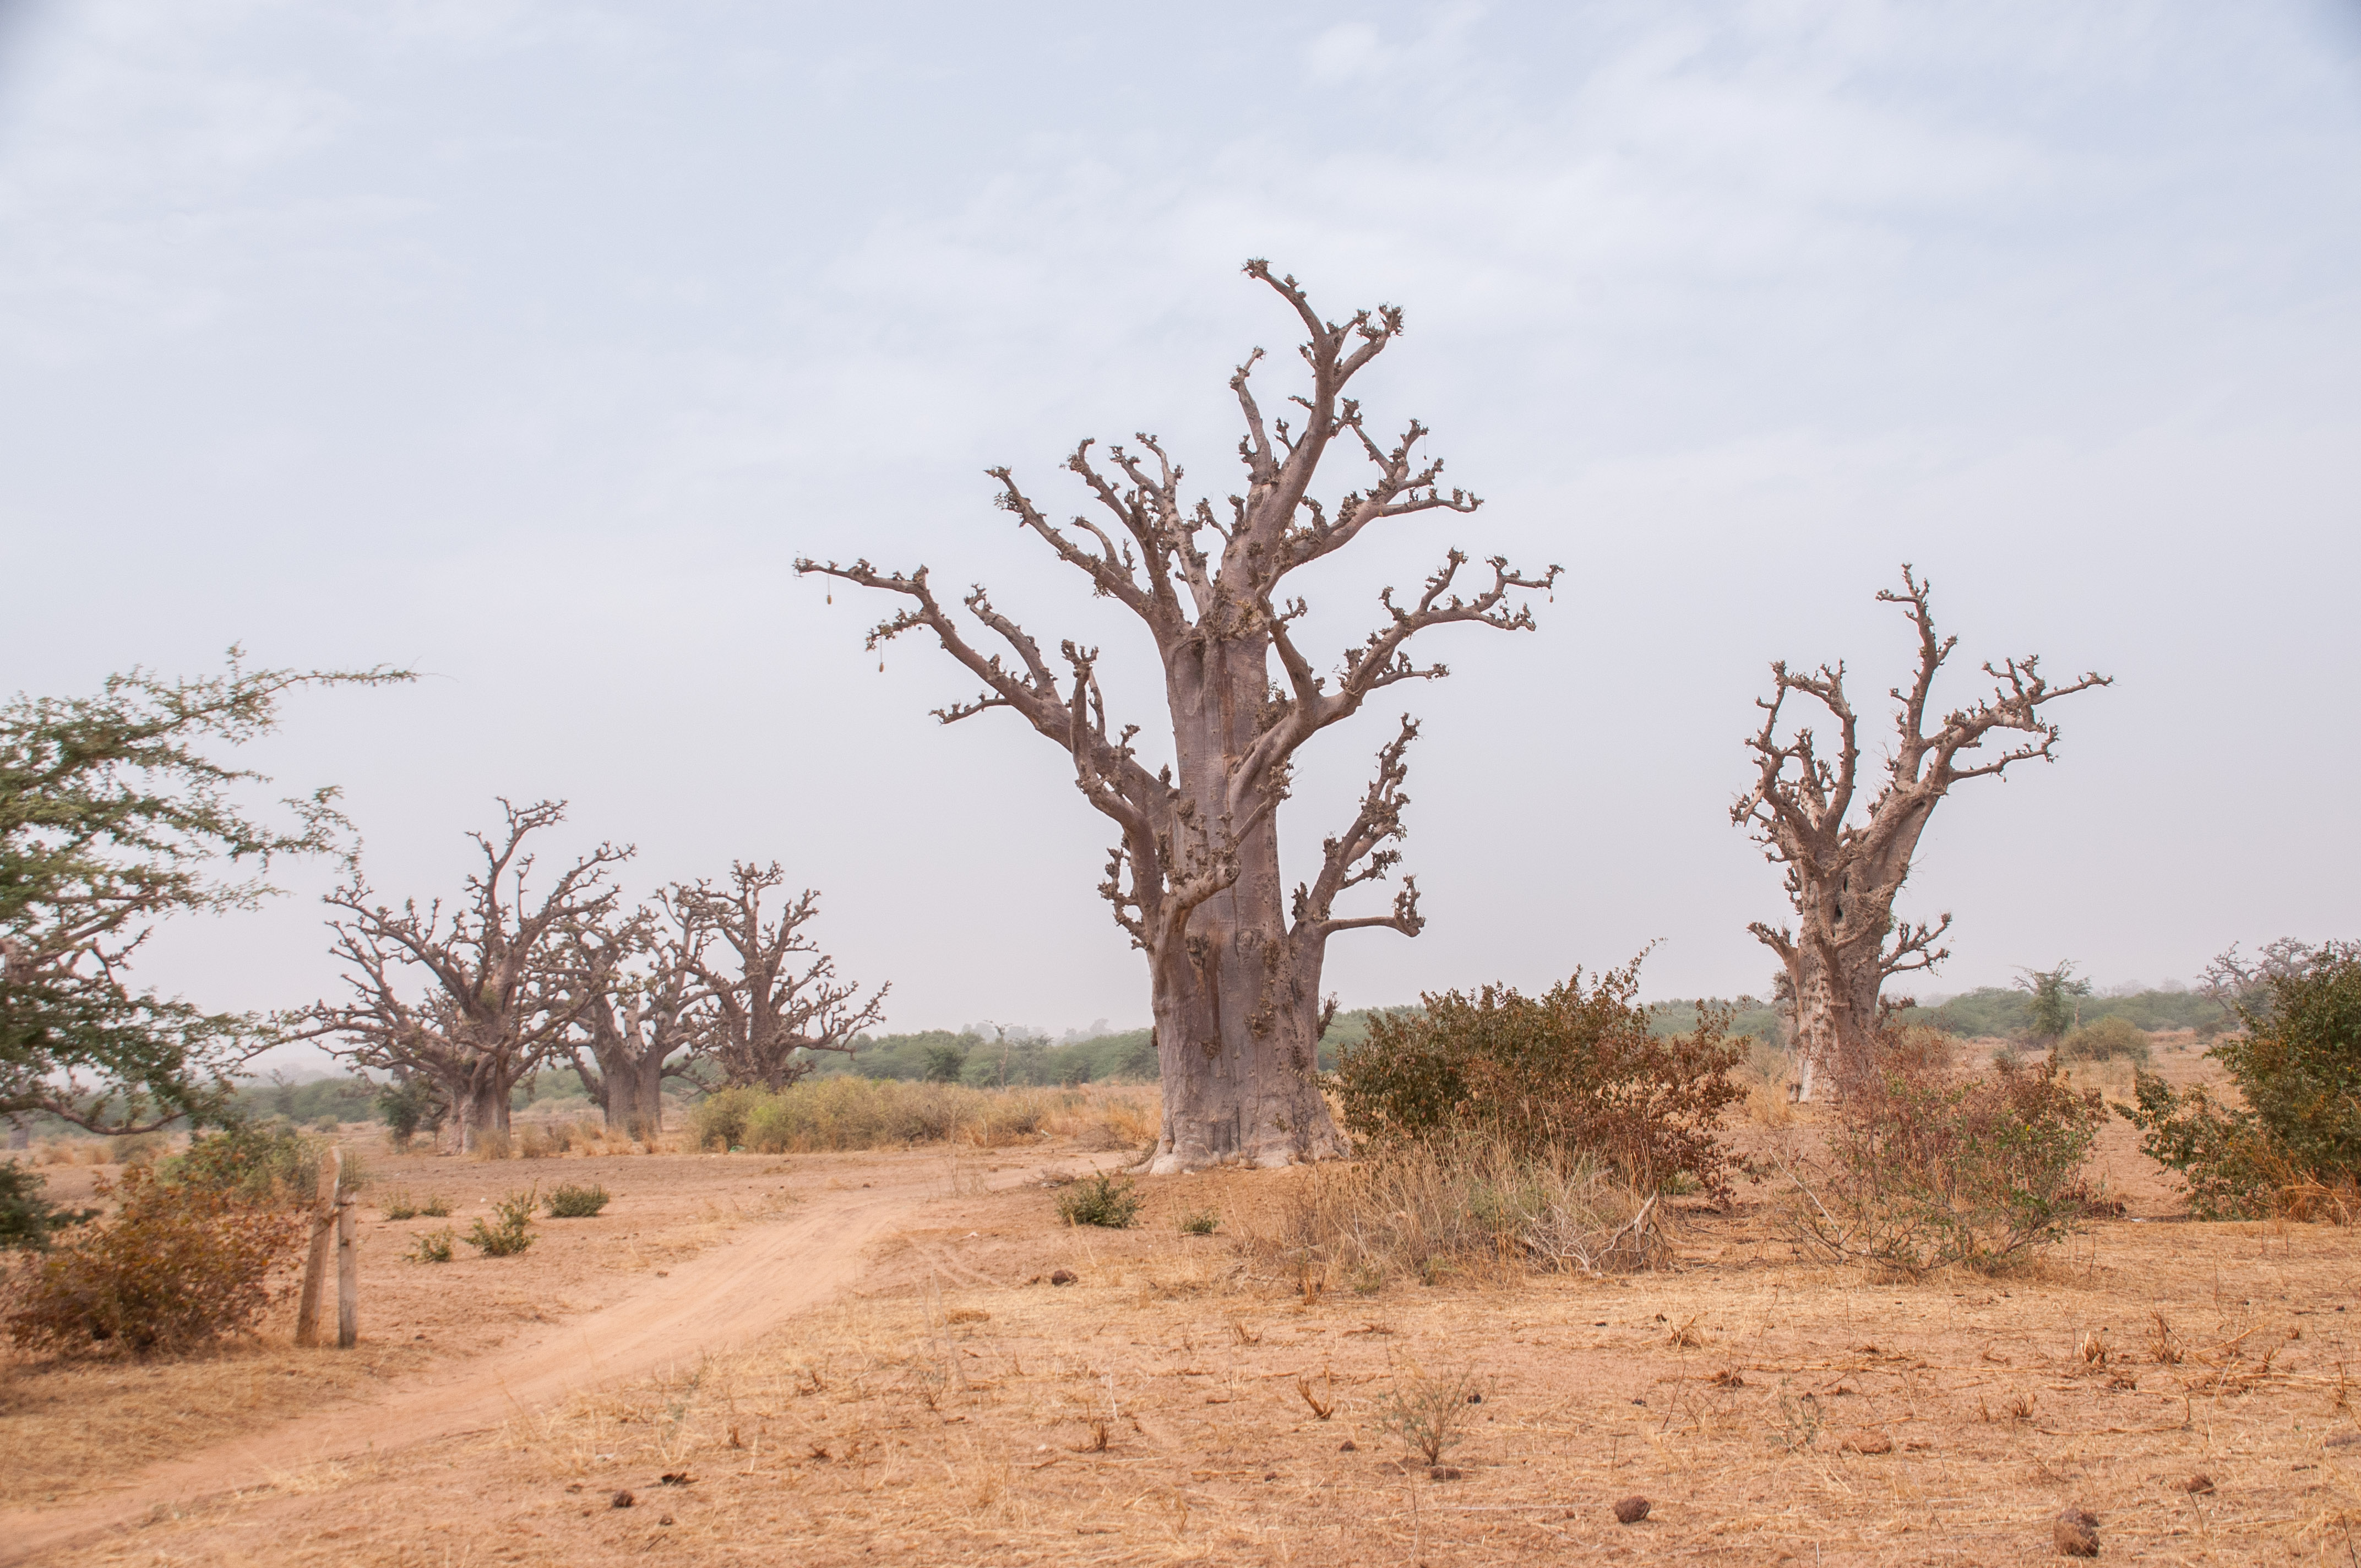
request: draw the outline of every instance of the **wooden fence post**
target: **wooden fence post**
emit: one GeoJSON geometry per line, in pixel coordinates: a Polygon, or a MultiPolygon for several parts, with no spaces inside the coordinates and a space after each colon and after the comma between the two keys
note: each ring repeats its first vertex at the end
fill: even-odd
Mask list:
{"type": "Polygon", "coordinates": [[[354,1193],[345,1189],[342,1179],[342,1157],[339,1149],[335,1156],[338,1172],[336,1214],[338,1299],[338,1348],[351,1349],[357,1344],[358,1298],[356,1201],[354,1193]]]}
{"type": "Polygon", "coordinates": [[[318,1344],[319,1313],[341,1179],[341,1157],[339,1153],[332,1155],[333,1163],[324,1160],[319,1175],[318,1201],[313,1217],[308,1255],[300,1291],[295,1345],[307,1348],[318,1344]]]}

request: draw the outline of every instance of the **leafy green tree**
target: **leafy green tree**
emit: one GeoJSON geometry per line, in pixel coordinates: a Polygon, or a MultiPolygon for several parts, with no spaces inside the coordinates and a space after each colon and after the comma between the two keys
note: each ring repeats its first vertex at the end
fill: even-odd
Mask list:
{"type": "Polygon", "coordinates": [[[2079,1015],[2078,1000],[2092,994],[2089,981],[2074,977],[2072,961],[2061,960],[2051,971],[2022,970],[2016,987],[2030,993],[2029,1026],[2032,1036],[2037,1042],[2057,1041],[2076,1026],[2079,1015]]]}
{"type": "Polygon", "coordinates": [[[284,817],[268,820],[234,798],[269,780],[216,755],[265,736],[278,725],[280,697],[297,686],[407,682],[408,672],[247,671],[235,647],[224,674],[171,682],[138,670],[110,677],[97,696],[65,698],[18,696],[0,707],[0,1113],[44,1111],[94,1132],[148,1131],[185,1114],[201,1120],[220,1113],[233,1070],[271,1038],[254,1015],[214,1013],[130,986],[126,971],[158,921],[172,914],[248,909],[275,891],[264,879],[280,857],[345,852],[347,827],[330,787],[283,803],[284,817]]]}
{"type": "Polygon", "coordinates": [[[924,1051],[922,1077],[924,1081],[951,1083],[959,1082],[968,1054],[957,1045],[946,1044],[928,1046],[924,1051]]]}
{"type": "Polygon", "coordinates": [[[435,1083],[423,1074],[396,1073],[378,1092],[376,1107],[397,1149],[405,1148],[422,1128],[431,1135],[439,1134],[448,1113],[448,1104],[435,1083]]]}
{"type": "Polygon", "coordinates": [[[2143,1131],[2143,1150],[2187,1179],[2193,1210],[2205,1218],[2266,1215],[2284,1197],[2312,1185],[2348,1190],[2361,1183],[2361,942],[2328,942],[2296,957],[2289,952],[2235,1003],[2244,1032],[2213,1047],[2207,1054],[2224,1064],[2246,1104],[2225,1107],[2199,1086],[2179,1091],[2143,1072],[2136,1081],[2136,1104],[2119,1112],[2143,1131]]]}

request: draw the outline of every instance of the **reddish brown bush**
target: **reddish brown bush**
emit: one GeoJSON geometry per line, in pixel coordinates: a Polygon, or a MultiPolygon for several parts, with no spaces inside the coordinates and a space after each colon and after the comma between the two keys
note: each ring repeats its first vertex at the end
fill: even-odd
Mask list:
{"type": "Polygon", "coordinates": [[[1793,1142],[1774,1148],[1774,1159],[1790,1184],[1795,1238],[1829,1258],[1875,1261],[1915,1274],[1950,1264],[1993,1265],[2059,1240],[2093,1209],[2093,1197],[2081,1175],[2105,1113],[2098,1093],[2072,1091],[2051,1062],[2028,1069],[2002,1059],[1989,1075],[1893,1067],[1850,1085],[1821,1157],[1806,1156],[1793,1142]]]}
{"type": "Polygon", "coordinates": [[[1701,1005],[1695,1032],[1674,1037],[1651,1034],[1648,1009],[1636,1003],[1637,963],[1603,974],[1586,991],[1580,973],[1535,999],[1505,986],[1487,986],[1473,998],[1458,992],[1424,995],[1422,1011],[1373,1016],[1367,1040],[1345,1052],[1334,1079],[1348,1128],[1379,1143],[1452,1138],[1477,1132],[1533,1155],[1579,1154],[1610,1164],[1644,1192],[1688,1179],[1719,1198],[1728,1196],[1732,1160],[1719,1138],[1724,1111],[1745,1094],[1728,1076],[1743,1048],[1727,1038],[1728,1014],[1701,1005]]]}
{"type": "Polygon", "coordinates": [[[122,1200],[113,1218],[86,1226],[28,1267],[7,1324],[18,1346],[67,1351],[119,1347],[135,1352],[183,1349],[247,1329],[274,1299],[269,1277],[293,1256],[306,1227],[302,1212],[257,1201],[232,1189],[162,1183],[148,1167],[133,1167],[99,1192],[122,1200]]]}

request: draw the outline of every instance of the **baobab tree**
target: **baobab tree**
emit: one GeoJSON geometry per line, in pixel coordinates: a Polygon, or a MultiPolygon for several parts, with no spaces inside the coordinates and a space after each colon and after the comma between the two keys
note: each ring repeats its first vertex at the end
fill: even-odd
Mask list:
{"type": "Polygon", "coordinates": [[[704,925],[661,894],[655,906],[640,910],[613,928],[593,924],[574,933],[571,981],[579,1001],[566,1051],[591,1099],[601,1106],[607,1127],[638,1139],[653,1139],[662,1131],[662,1091],[666,1078],[686,1077],[690,1056],[708,1035],[714,1014],[710,994],[697,976],[694,958],[710,936],[704,925]]]}
{"type": "Polygon", "coordinates": [[[1799,1098],[1810,1100],[1824,1078],[1843,1078],[1869,1067],[1883,983],[1894,974],[1930,969],[1949,956],[1938,944],[1952,922],[1948,912],[1932,923],[1896,922],[1892,910],[1932,810],[1955,784],[2036,759],[2051,762],[2060,731],[2040,710],[2060,697],[2112,682],[2093,672],[2054,687],[2039,673],[2037,655],[1982,666],[1997,684],[1993,695],[1949,712],[1929,731],[1931,686],[1958,639],[1938,638],[1929,607],[1929,587],[1905,564],[1903,591],[1879,590],[1878,600],[1902,606],[1919,636],[1918,662],[1911,685],[1888,691],[1899,705],[1894,751],[1885,762],[1883,784],[1861,821],[1848,820],[1856,806],[1860,757],[1858,717],[1845,692],[1843,663],[1804,674],[1774,662],[1773,696],[1756,701],[1765,718],[1748,744],[1757,766],[1756,783],[1732,806],[1732,823],[1750,828],[1773,863],[1784,866],[1795,927],[1752,923],[1748,929],[1780,958],[1792,993],[1799,1098]],[[1811,728],[1779,738],[1784,705],[1792,692],[1820,705],[1838,726],[1838,748],[1833,762],[1819,753],[1811,728]],[[2019,737],[2004,750],[1987,751],[1985,742],[2019,737]]]}
{"type": "Polygon", "coordinates": [[[1342,1152],[1315,1080],[1315,1049],[1327,1015],[1319,994],[1328,938],[1348,929],[1383,927],[1414,937],[1422,927],[1414,881],[1406,878],[1389,912],[1343,916],[1336,899],[1398,864],[1411,719],[1378,751],[1376,774],[1345,828],[1324,840],[1319,872],[1289,895],[1280,873],[1277,817],[1299,749],[1389,685],[1445,675],[1445,665],[1413,663],[1404,647],[1416,633],[1453,622],[1525,630],[1533,618],[1514,594],[1551,587],[1559,568],[1529,578],[1494,557],[1488,584],[1460,587],[1466,557],[1455,548],[1407,604],[1382,592],[1383,623],[1323,676],[1291,629],[1307,606],[1279,594],[1290,575],[1346,547],[1374,524],[1429,511],[1474,512],[1477,497],[1439,486],[1443,464],[1415,455],[1427,430],[1412,421],[1390,447],[1371,437],[1348,385],[1403,332],[1400,308],[1362,309],[1339,324],[1323,319],[1296,281],[1252,260],[1245,271],[1277,292],[1302,324],[1309,388],[1291,398],[1301,423],[1267,417],[1252,389],[1257,348],[1229,381],[1243,416],[1244,494],[1229,497],[1226,515],[1183,494],[1184,474],[1153,435],[1095,458],[1087,439],[1065,461],[1098,512],[1056,525],[1005,467],[993,469],[998,505],[1143,624],[1161,662],[1173,762],[1153,771],[1133,746],[1141,726],[1111,722],[1093,647],[1062,641],[1055,670],[1036,640],[975,587],[961,602],[1008,652],[985,652],[936,596],[925,567],[887,574],[867,562],[796,564],[908,601],[870,634],[872,648],[911,630],[931,634],[985,689],[936,713],[948,725],[995,707],[1011,710],[1069,756],[1078,788],[1118,831],[1099,891],[1148,962],[1165,1117],[1149,1170],[1163,1174],[1235,1157],[1268,1167],[1342,1152]],[[1366,486],[1326,506],[1310,492],[1334,444],[1367,458],[1366,486]]]}
{"type": "Polygon", "coordinates": [[[674,886],[666,905],[684,927],[694,927],[699,939],[681,946],[685,973],[700,987],[700,1053],[730,1086],[787,1087],[812,1070],[807,1052],[852,1052],[856,1036],[881,1019],[890,982],[862,999],[858,984],[836,979],[833,958],[821,952],[806,928],[818,916],[819,894],[808,888],[766,920],[764,894],[784,883],[785,872],[775,861],[764,868],[733,861],[729,887],[718,889],[706,881],[674,886]]]}
{"type": "Polygon", "coordinates": [[[604,843],[566,870],[536,900],[527,885],[535,860],[522,850],[528,836],[564,819],[565,803],[543,801],[520,808],[502,798],[507,830],[500,839],[470,834],[486,860],[446,917],[440,899],[422,910],[411,900],[396,910],[379,902],[359,875],[328,894],[335,953],[344,963],[353,997],[339,1004],[324,1001],[296,1016],[296,1034],[340,1037],[335,1052],[358,1065],[422,1074],[436,1084],[461,1118],[463,1149],[508,1131],[514,1084],[560,1048],[586,998],[568,962],[567,937],[608,916],[619,894],[605,877],[632,851],[604,843]]]}

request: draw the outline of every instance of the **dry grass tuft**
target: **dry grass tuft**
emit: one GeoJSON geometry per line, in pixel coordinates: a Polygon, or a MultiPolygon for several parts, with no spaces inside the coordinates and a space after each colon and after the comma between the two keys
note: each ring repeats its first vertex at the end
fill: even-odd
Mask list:
{"type": "Polygon", "coordinates": [[[1132,1147],[1152,1139],[1160,1112],[1157,1091],[1144,1086],[983,1090],[951,1084],[878,1080],[845,1075],[807,1080],[774,1093],[755,1090],[728,1090],[702,1101],[692,1116],[690,1142],[697,1146],[774,1154],[893,1147],[950,1141],[988,1150],[1038,1143],[1060,1135],[1074,1138],[1085,1147],[1132,1147]]]}
{"type": "Polygon", "coordinates": [[[1320,1168],[1287,1189],[1281,1200],[1239,1227],[1247,1253],[1313,1300],[1322,1290],[1340,1287],[1370,1295],[1400,1276],[1432,1284],[1454,1277],[1503,1277],[1534,1270],[1593,1274],[1653,1267],[1669,1253],[1654,1198],[1642,1198],[1609,1173],[1576,1159],[1553,1160],[1520,1154],[1496,1139],[1469,1138],[1450,1143],[1402,1145],[1349,1166],[1320,1168]]]}

